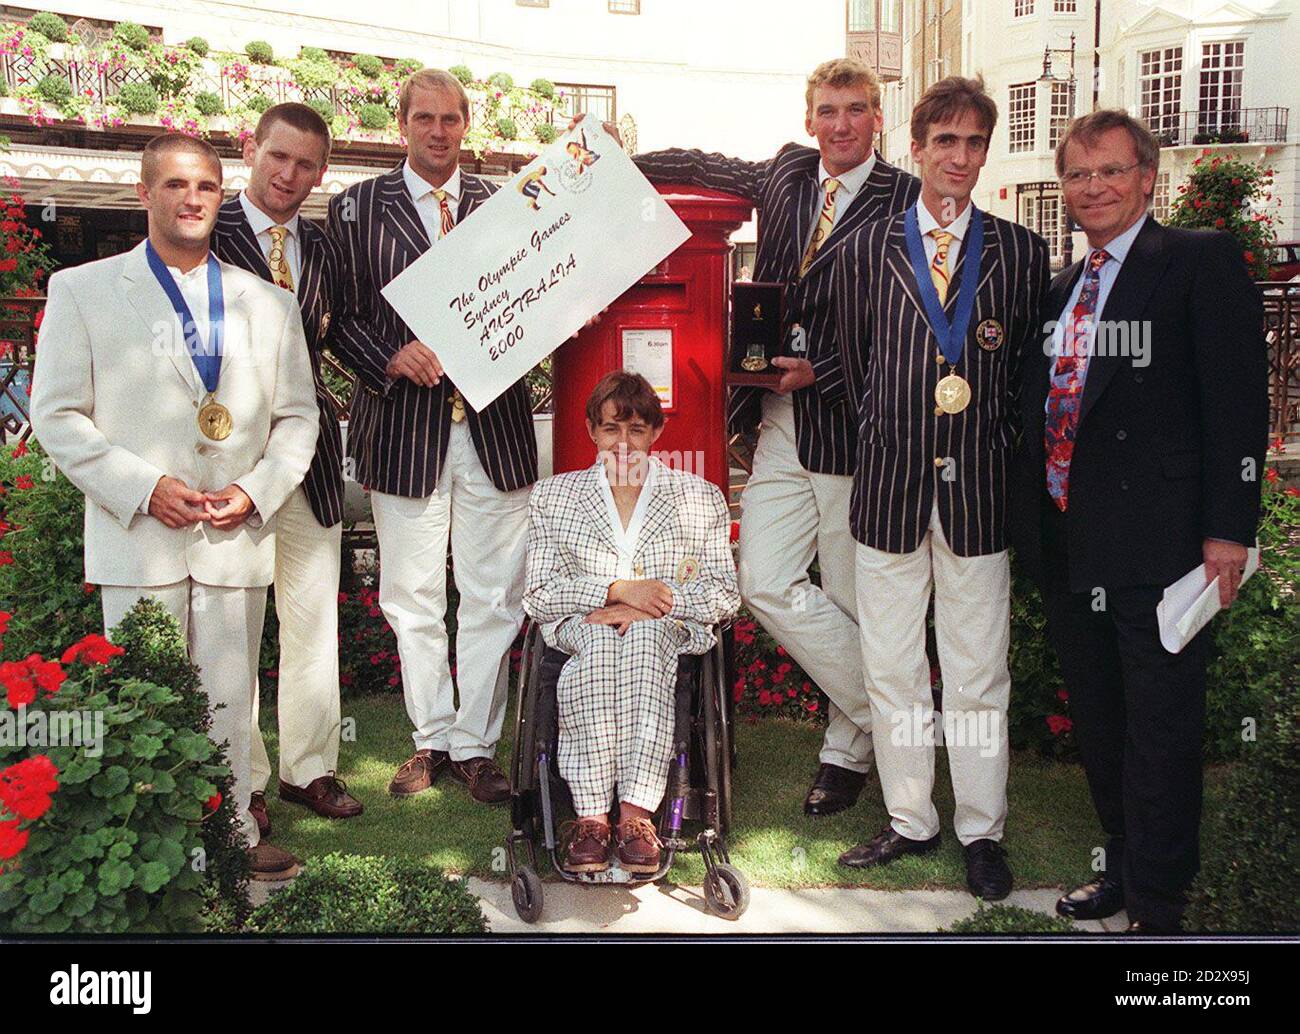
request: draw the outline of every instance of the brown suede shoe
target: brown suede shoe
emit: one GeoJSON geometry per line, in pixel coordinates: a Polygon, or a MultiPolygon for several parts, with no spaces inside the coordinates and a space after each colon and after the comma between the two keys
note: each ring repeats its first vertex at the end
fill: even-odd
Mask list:
{"type": "Polygon", "coordinates": [[[660,865],[660,850],[662,845],[657,835],[653,822],[645,818],[633,818],[619,823],[617,832],[618,842],[618,858],[620,866],[629,873],[644,874],[656,872],[660,865]]]}
{"type": "Polygon", "coordinates": [[[603,820],[591,818],[581,818],[562,824],[560,831],[563,848],[563,868],[569,873],[586,873],[603,871],[609,868],[611,833],[610,825],[603,820]]]}
{"type": "Polygon", "coordinates": [[[472,798],[481,803],[495,804],[507,801],[510,795],[509,781],[493,759],[484,757],[476,757],[460,761],[451,760],[448,765],[451,776],[468,786],[472,798]]]}
{"type": "Polygon", "coordinates": [[[261,839],[267,839],[271,834],[271,828],[264,791],[252,792],[248,809],[250,814],[255,820],[261,839]]]}
{"type": "Polygon", "coordinates": [[[284,850],[266,842],[262,842],[246,851],[250,866],[250,879],[255,881],[272,882],[284,881],[295,877],[300,870],[300,862],[296,857],[284,850]]]}
{"type": "Polygon", "coordinates": [[[364,809],[361,802],[348,793],[344,782],[330,773],[314,780],[305,787],[301,788],[280,780],[279,793],[281,800],[293,802],[308,808],[320,816],[332,819],[344,819],[361,815],[364,809]]]}
{"type": "Polygon", "coordinates": [[[446,752],[423,749],[417,751],[405,762],[400,766],[388,787],[388,791],[392,796],[403,797],[418,793],[431,788],[438,776],[448,763],[448,756],[446,752]]]}

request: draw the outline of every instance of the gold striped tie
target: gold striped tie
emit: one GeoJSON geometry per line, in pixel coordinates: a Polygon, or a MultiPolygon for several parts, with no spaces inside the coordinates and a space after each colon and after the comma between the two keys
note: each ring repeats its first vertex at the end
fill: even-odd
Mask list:
{"type": "MultiPolygon", "coordinates": [[[[433,193],[435,198],[439,203],[440,212],[439,239],[445,237],[454,227],[454,219],[448,203],[448,193],[441,189],[435,189],[433,193]]],[[[450,399],[451,411],[451,418],[453,422],[462,422],[465,418],[465,409],[463,397],[457,388],[453,393],[450,399]]]]}
{"type": "Polygon", "coordinates": [[[275,285],[293,292],[295,288],[292,272],[287,260],[286,245],[287,227],[277,225],[268,228],[272,243],[268,259],[268,263],[275,285]]]}
{"type": "Polygon", "coordinates": [[[835,213],[835,195],[841,184],[836,178],[828,178],[825,182],[825,199],[819,214],[818,220],[800,267],[799,276],[803,277],[807,272],[820,248],[833,229],[835,213]]]}
{"type": "Polygon", "coordinates": [[[945,303],[950,281],[949,258],[949,249],[954,237],[952,233],[938,229],[932,229],[928,234],[935,239],[937,245],[935,255],[930,267],[932,279],[937,292],[941,305],[945,303]]]}

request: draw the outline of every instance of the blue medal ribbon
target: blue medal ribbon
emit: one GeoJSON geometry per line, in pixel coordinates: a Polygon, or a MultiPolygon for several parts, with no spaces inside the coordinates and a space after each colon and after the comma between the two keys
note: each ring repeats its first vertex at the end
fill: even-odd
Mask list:
{"type": "Polygon", "coordinates": [[[219,380],[223,353],[224,303],[220,265],[210,251],[207,258],[207,274],[209,309],[209,334],[206,343],[200,336],[190,308],[171,273],[150,242],[146,240],[146,255],[151,271],[167,296],[180,322],[187,349],[209,395],[216,392],[219,380]]]}
{"type": "Polygon", "coordinates": [[[947,319],[931,276],[919,227],[918,201],[905,214],[904,226],[907,249],[930,326],[938,339],[942,353],[949,364],[956,364],[962,356],[969,325],[973,315],[980,271],[984,231],[982,214],[971,202],[972,214],[963,248],[965,259],[957,302],[951,324],[947,319]]]}

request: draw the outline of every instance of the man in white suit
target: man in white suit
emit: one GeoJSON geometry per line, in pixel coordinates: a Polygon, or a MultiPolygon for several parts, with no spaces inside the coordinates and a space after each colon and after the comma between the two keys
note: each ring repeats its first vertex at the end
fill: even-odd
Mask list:
{"type": "Polygon", "coordinates": [[[713,625],[734,615],[740,603],[729,539],[729,513],[718,487],[693,474],[673,470],[648,454],[665,425],[660,400],[644,377],[618,370],[599,381],[587,403],[587,427],[598,452],[594,466],[539,481],[530,498],[525,610],[541,627],[546,644],[571,654],[556,684],[559,733],[557,764],[571,791],[577,819],[565,832],[565,867],[572,872],[602,871],[610,866],[611,830],[607,815],[617,785],[619,811],[617,855],[620,867],[631,873],[654,873],[660,865],[660,845],[651,816],[663,797],[673,750],[675,688],[679,654],[704,654],[714,646],[713,625]]]}
{"type": "Polygon", "coordinates": [[[297,869],[293,855],[261,842],[248,808],[250,797],[250,717],[266,595],[275,568],[274,515],[302,480],[314,453],[318,432],[317,409],[300,312],[292,295],[210,255],[208,243],[222,197],[220,160],[210,145],[177,133],[151,139],[142,154],[139,196],[148,213],[149,238],[130,252],[56,273],[49,281],[49,298],[33,380],[33,430],[50,456],[85,495],[85,578],[102,587],[105,627],[111,630],[142,595],[155,598],[179,621],[214,711],[211,737],[226,742],[234,777],[234,795],[255,878],[283,878],[297,869]]]}

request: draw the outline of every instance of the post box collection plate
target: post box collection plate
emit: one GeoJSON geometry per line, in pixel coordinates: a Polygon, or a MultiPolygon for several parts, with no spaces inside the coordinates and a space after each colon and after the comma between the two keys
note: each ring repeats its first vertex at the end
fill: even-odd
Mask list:
{"type": "Polygon", "coordinates": [[[775,387],[783,372],[771,363],[774,358],[787,354],[786,339],[788,335],[784,327],[784,284],[769,282],[737,282],[732,287],[731,347],[726,380],[731,384],[775,387]]]}

